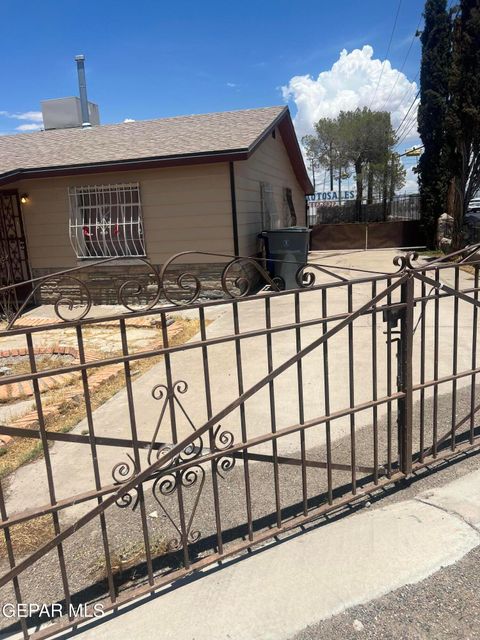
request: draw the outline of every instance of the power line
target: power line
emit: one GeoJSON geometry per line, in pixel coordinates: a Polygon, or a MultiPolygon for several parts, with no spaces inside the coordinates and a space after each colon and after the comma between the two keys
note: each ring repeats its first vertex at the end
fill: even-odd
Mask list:
{"type": "MultiPolygon", "coordinates": [[[[410,106],[402,121],[398,127],[395,133],[396,136],[401,127],[403,123],[406,119],[410,111],[414,105],[420,93],[420,89],[419,89],[410,106]]],[[[447,8],[447,9],[451,9],[455,0],[449,0],[449,4],[447,8]]],[[[419,69],[412,83],[416,80],[420,73],[420,69],[419,69]]],[[[401,101],[402,103],[409,90],[411,89],[408,89],[401,101]]],[[[417,29],[418,31],[418,26],[417,29]]]]}
{"type": "Polygon", "coordinates": [[[410,119],[410,120],[406,122],[402,130],[397,139],[397,142],[395,146],[398,147],[405,140],[406,140],[409,134],[413,127],[413,126],[417,124],[417,118],[415,113],[410,119]]]}
{"type": "Polygon", "coordinates": [[[400,144],[405,141],[409,137],[410,133],[414,127],[415,126],[417,125],[417,121],[416,116],[411,123],[408,129],[404,130],[403,137],[399,140],[397,144],[400,144]]]}
{"type": "MultiPolygon", "coordinates": [[[[382,111],[389,101],[398,82],[400,74],[402,73],[410,53],[414,42],[417,36],[419,28],[423,18],[423,16],[421,15],[413,36],[409,47],[398,73],[389,95],[382,107],[382,111]]],[[[402,100],[403,102],[403,97],[402,100]]]]}
{"type": "Polygon", "coordinates": [[[396,146],[398,145],[400,140],[403,138],[405,131],[409,129],[414,121],[416,121],[417,117],[417,116],[416,112],[412,113],[410,117],[406,119],[403,125],[395,132],[396,138],[397,141],[396,146]]]}
{"type": "MultiPolygon", "coordinates": [[[[416,115],[415,118],[405,125],[402,133],[400,134],[398,142],[397,141],[396,146],[407,138],[416,120],[416,115]]],[[[413,107],[420,94],[420,89],[419,89],[403,119],[395,132],[396,137],[403,124],[407,118],[409,113],[413,107]]],[[[455,0],[450,0],[447,9],[451,9],[455,0]]],[[[419,69],[414,79],[414,82],[418,76],[421,70],[419,69]]]]}
{"type": "MultiPolygon", "coordinates": [[[[412,92],[412,86],[409,86],[400,101],[399,106],[402,104],[407,96],[408,94],[409,98],[409,100],[412,92]]],[[[416,81],[419,75],[420,71],[420,69],[419,69],[414,77],[412,81],[412,84],[416,81]]]]}
{"type": "Polygon", "coordinates": [[[411,104],[400,124],[397,128],[394,134],[396,137],[398,133],[403,124],[404,123],[418,98],[420,93],[419,89],[411,104]]]}
{"type": "Polygon", "coordinates": [[[375,99],[380,83],[383,74],[385,62],[388,58],[394,34],[396,27],[401,6],[403,0],[399,0],[394,22],[387,49],[386,55],[381,67],[381,71],[379,77],[375,91],[369,106],[370,110],[375,99]]]}
{"type": "Polygon", "coordinates": [[[410,129],[408,130],[407,131],[404,137],[400,142],[400,144],[401,144],[407,140],[409,138],[412,131],[416,126],[416,124],[414,121],[411,125],[410,129]]]}
{"type": "MultiPolygon", "coordinates": [[[[403,130],[398,136],[398,140],[395,146],[397,146],[407,139],[409,135],[417,121],[417,115],[415,114],[413,118],[411,118],[409,122],[407,122],[403,128],[403,130]]],[[[409,113],[413,107],[420,93],[420,89],[419,89],[408,110],[399,126],[395,132],[396,137],[398,133],[406,120],[409,113]]],[[[449,0],[447,10],[451,9],[455,1],[456,0],[449,0]]],[[[416,74],[414,81],[418,77],[420,70],[416,74]]]]}

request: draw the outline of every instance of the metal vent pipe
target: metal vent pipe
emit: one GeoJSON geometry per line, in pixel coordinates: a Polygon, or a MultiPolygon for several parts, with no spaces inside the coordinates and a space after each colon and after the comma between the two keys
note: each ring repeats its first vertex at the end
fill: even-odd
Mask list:
{"type": "Polygon", "coordinates": [[[85,66],[84,67],[85,55],[76,55],[75,59],[77,66],[79,89],[79,93],[81,108],[82,122],[82,126],[85,127],[91,126],[90,123],[86,85],[85,66]]]}

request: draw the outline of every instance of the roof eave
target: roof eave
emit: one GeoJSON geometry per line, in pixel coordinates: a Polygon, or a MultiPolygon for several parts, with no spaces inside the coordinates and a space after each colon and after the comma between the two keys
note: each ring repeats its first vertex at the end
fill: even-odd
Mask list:
{"type": "Polygon", "coordinates": [[[288,107],[285,107],[279,114],[253,143],[247,148],[211,151],[202,153],[129,159],[72,165],[67,165],[27,168],[20,168],[0,175],[0,185],[8,184],[23,179],[42,178],[58,176],[66,176],[93,173],[103,173],[115,171],[125,171],[133,169],[144,169],[224,162],[240,161],[248,159],[276,127],[279,129],[295,174],[300,185],[306,194],[314,194],[314,188],[308,175],[295,131],[288,107]]]}
{"type": "Polygon", "coordinates": [[[271,133],[276,127],[279,129],[297,179],[305,194],[309,195],[314,193],[314,187],[311,181],[306,168],[288,107],[286,105],[281,112],[255,141],[249,148],[249,157],[258,147],[271,133]]]}
{"type": "Polygon", "coordinates": [[[291,163],[298,181],[304,190],[305,194],[310,195],[314,193],[314,187],[311,181],[306,168],[303,156],[288,108],[285,114],[279,123],[278,127],[290,158],[291,163]]]}
{"type": "Polygon", "coordinates": [[[75,165],[65,165],[29,168],[20,168],[0,175],[0,185],[8,184],[22,179],[41,178],[57,176],[79,175],[90,173],[101,173],[115,171],[125,171],[135,169],[143,169],[223,162],[246,160],[249,156],[249,150],[245,148],[225,151],[218,151],[194,154],[142,158],[138,159],[130,159],[93,163],[86,163],[75,165]]]}

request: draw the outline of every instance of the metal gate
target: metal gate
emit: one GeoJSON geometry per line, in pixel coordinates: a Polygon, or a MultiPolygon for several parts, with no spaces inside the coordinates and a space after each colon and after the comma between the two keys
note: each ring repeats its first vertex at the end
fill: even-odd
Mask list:
{"type": "Polygon", "coordinates": [[[28,282],[30,278],[30,272],[19,196],[16,190],[0,191],[0,286],[19,284],[15,289],[8,289],[8,295],[0,296],[0,310],[15,309],[18,302],[23,302],[31,291],[32,287],[28,282]]]}
{"type": "MultiPolygon", "coordinates": [[[[462,263],[477,250],[477,245],[443,260],[415,267],[413,253],[396,259],[398,271],[384,274],[365,273],[351,281],[324,264],[309,265],[298,273],[299,290],[282,292],[254,259],[235,258],[226,265],[220,284],[228,299],[198,302],[202,283],[189,273],[172,282],[167,273],[176,256],[156,274],[158,291],[146,307],[110,317],[86,317],[91,304],[77,311],[77,319],[65,319],[60,293],[57,310],[64,322],[26,328],[14,317],[0,338],[24,342],[29,372],[0,378],[0,385],[30,384],[37,420],[35,427],[0,425],[0,435],[39,443],[35,462],[22,470],[29,502],[19,508],[8,476],[0,483],[0,513],[5,542],[4,572],[0,580],[0,601],[10,603],[15,616],[3,619],[4,630],[22,629],[25,637],[45,638],[89,619],[93,606],[107,612],[208,565],[272,539],[296,527],[352,505],[419,470],[480,446],[477,406],[479,274],[478,262],[462,263]],[[77,374],[82,392],[74,401],[84,410],[84,431],[53,429],[48,412],[46,379],[77,374]],[[38,346],[47,332],[61,340],[67,330],[74,334],[79,362],[43,369],[38,366],[38,346]],[[93,327],[108,323],[118,334],[121,354],[101,358],[88,352],[93,327]],[[125,387],[102,406],[95,408],[93,376],[117,366],[125,387]],[[153,349],[130,349],[131,321],[150,319],[158,329],[161,344],[153,349]],[[50,531],[30,552],[16,557],[14,537],[19,527],[38,522],[50,531]],[[197,336],[185,344],[172,343],[169,331],[170,316],[184,313],[199,323],[197,336]],[[271,289],[249,297],[248,269],[232,278],[232,270],[241,264],[262,275],[271,289]],[[58,609],[22,615],[15,603],[40,603],[47,593],[58,609]],[[135,363],[152,361],[152,368],[136,381],[133,369],[135,363]],[[119,551],[127,538],[134,549],[122,557],[119,551]],[[208,320],[219,306],[225,312],[211,325],[208,320]],[[316,284],[314,272],[325,281],[316,284]],[[97,574],[88,569],[93,561],[97,574]]],[[[134,282],[120,288],[119,299],[140,294],[134,282]]]]}
{"type": "Polygon", "coordinates": [[[424,246],[424,235],[418,220],[393,220],[385,222],[322,223],[314,225],[311,230],[311,251],[358,249],[362,250],[405,247],[411,248],[424,246]]]}

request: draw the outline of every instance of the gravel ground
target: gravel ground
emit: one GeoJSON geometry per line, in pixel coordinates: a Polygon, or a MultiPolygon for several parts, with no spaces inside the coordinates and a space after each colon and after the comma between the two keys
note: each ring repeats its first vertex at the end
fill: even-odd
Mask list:
{"type": "Polygon", "coordinates": [[[480,591],[480,547],[477,547],[455,564],[442,569],[428,578],[414,585],[407,585],[365,605],[354,607],[345,612],[310,627],[295,635],[291,640],[344,640],[391,639],[395,638],[403,640],[472,640],[480,638],[480,613],[478,607],[478,595],[480,591]]]}
{"type": "MultiPolygon", "coordinates": [[[[71,593],[75,594],[74,603],[104,599],[107,587],[102,577],[102,540],[98,517],[65,541],[64,550],[71,593]]],[[[371,498],[372,508],[407,499],[420,492],[446,483],[469,472],[480,468],[480,455],[460,456],[456,462],[443,463],[433,471],[423,470],[410,480],[383,490],[377,490],[371,498]]],[[[225,546],[246,536],[246,518],[244,472],[242,461],[237,459],[235,467],[219,479],[219,485],[222,525],[225,546]]],[[[57,551],[53,551],[22,573],[19,581],[23,602],[51,603],[63,600],[63,595],[57,551]]],[[[250,474],[254,527],[257,532],[276,525],[273,464],[250,463],[250,474]]],[[[106,518],[110,548],[115,556],[143,543],[140,509],[110,507],[106,513],[106,518]]],[[[192,560],[211,553],[216,543],[211,473],[207,472],[192,528],[201,532],[200,540],[190,547],[192,560]]],[[[280,469],[282,516],[284,520],[302,513],[301,467],[282,465],[280,469]]],[[[150,537],[155,540],[170,539],[177,534],[152,494],[150,486],[145,487],[146,514],[156,513],[156,517],[147,516],[150,537]]],[[[309,469],[307,475],[310,499],[309,507],[325,502],[326,472],[322,469],[309,469]]],[[[372,427],[365,427],[356,433],[357,464],[372,465],[372,427]]],[[[116,580],[118,590],[126,590],[145,581],[145,564],[140,559],[135,567],[124,571],[116,580]]],[[[449,429],[451,417],[451,396],[440,396],[438,434],[442,434],[449,429]]],[[[155,573],[164,574],[181,566],[181,555],[169,553],[157,559],[154,564],[155,573]]],[[[345,438],[334,443],[333,462],[349,464],[350,460],[350,438],[345,438]]],[[[460,419],[468,412],[470,404],[470,389],[461,389],[457,395],[457,415],[460,419]]],[[[184,489],[185,509],[188,518],[202,484],[200,480],[189,489],[184,489]]],[[[348,493],[350,474],[343,472],[333,472],[334,487],[346,487],[338,493],[348,493]]],[[[382,421],[379,425],[379,458],[382,463],[386,461],[386,426],[382,421]]],[[[162,503],[171,512],[173,520],[178,522],[176,496],[162,498],[162,503]]],[[[356,507],[346,507],[340,515],[317,520],[314,526],[322,526],[334,517],[341,517],[362,508],[361,504],[356,507]]],[[[323,447],[308,448],[308,459],[326,460],[323,447]]],[[[13,602],[13,588],[9,585],[0,590],[0,602],[13,602]]],[[[432,409],[431,402],[427,400],[425,410],[428,425],[432,409]]],[[[447,598],[448,593],[439,590],[438,599],[447,598]]],[[[428,637],[419,635],[398,635],[402,638],[428,637]]],[[[414,424],[418,424],[419,407],[417,403],[414,424]]],[[[8,621],[0,619],[0,628],[5,629],[8,621]]],[[[426,428],[426,443],[431,439],[430,431],[426,428]]],[[[2,559],[0,569],[6,570],[6,561],[2,559]]],[[[345,622],[346,628],[352,633],[351,622],[345,622]]],[[[406,620],[405,616],[398,616],[398,624],[406,620]]],[[[388,634],[364,637],[394,637],[388,634]]],[[[414,451],[418,441],[418,432],[414,438],[414,451]]],[[[426,607],[437,610],[425,599],[426,607]]],[[[359,485],[366,476],[359,473],[359,485]]],[[[328,637],[322,634],[303,637],[328,637]]],[[[393,460],[397,448],[393,442],[393,460]]],[[[329,637],[350,637],[340,634],[329,637]]],[[[315,442],[309,436],[306,443],[315,442]]],[[[315,427],[307,433],[314,435],[315,427]]],[[[332,625],[331,634],[336,633],[332,625]]],[[[304,633],[317,633],[313,630],[304,633]]],[[[450,596],[455,593],[453,587],[450,596]]]]}

